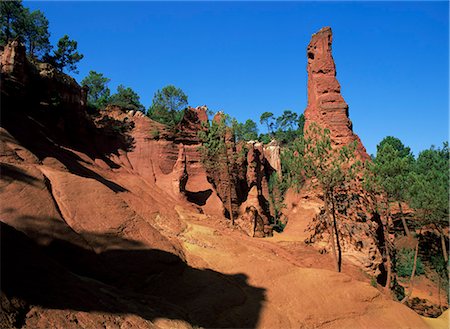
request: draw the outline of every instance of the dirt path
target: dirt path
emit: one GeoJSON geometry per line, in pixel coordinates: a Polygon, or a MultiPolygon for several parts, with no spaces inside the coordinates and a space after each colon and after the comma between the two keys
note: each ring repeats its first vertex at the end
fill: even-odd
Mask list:
{"type": "MultiPolygon", "coordinates": [[[[259,315],[258,328],[349,328],[428,328],[422,319],[410,309],[387,299],[376,289],[366,283],[355,280],[349,276],[324,269],[313,268],[315,258],[322,255],[306,252],[307,248],[303,246],[299,250],[305,252],[291,253],[280,239],[253,239],[231,229],[217,229],[217,225],[205,216],[189,213],[182,209],[176,209],[182,219],[188,226],[181,236],[187,259],[191,266],[202,268],[210,268],[225,274],[243,276],[251,286],[265,289],[265,300],[259,315]],[[311,268],[307,268],[310,261],[311,268]]],[[[233,317],[237,318],[244,317],[254,296],[247,295],[247,300],[240,306],[218,315],[219,319],[233,317]]],[[[289,242],[290,246],[301,246],[301,241],[293,241],[292,235],[289,242]]]]}

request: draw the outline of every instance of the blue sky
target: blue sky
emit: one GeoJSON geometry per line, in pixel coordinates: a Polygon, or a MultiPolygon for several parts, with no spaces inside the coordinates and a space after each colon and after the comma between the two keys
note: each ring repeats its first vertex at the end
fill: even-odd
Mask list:
{"type": "Polygon", "coordinates": [[[269,111],[279,116],[286,108],[302,114],[306,106],[306,48],[312,34],[324,26],[331,26],[333,31],[333,53],[343,96],[350,107],[350,115],[355,131],[361,138],[369,153],[375,153],[377,144],[387,135],[397,136],[416,153],[434,144],[439,145],[448,138],[449,109],[449,2],[160,2],[25,2],[25,6],[42,10],[50,21],[51,40],[54,45],[64,33],[78,41],[80,51],[85,56],[79,65],[79,74],[74,76],[79,82],[91,69],[100,72],[111,79],[110,87],[113,92],[120,83],[138,92],[144,105],[148,107],[156,90],[172,83],[186,92],[191,106],[206,105],[213,110],[222,110],[241,121],[250,118],[258,122],[262,112],[269,111]]]}

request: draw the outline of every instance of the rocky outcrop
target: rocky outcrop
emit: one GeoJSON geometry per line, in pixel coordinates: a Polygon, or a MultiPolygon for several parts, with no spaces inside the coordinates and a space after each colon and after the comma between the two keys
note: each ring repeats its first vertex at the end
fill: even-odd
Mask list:
{"type": "MultiPolygon", "coordinates": [[[[356,156],[362,160],[369,160],[368,155],[358,136],[352,131],[352,124],[349,118],[348,106],[341,94],[340,85],[336,78],[336,69],[332,54],[332,32],[328,26],[313,35],[307,48],[308,96],[308,103],[305,113],[305,132],[313,122],[330,130],[331,143],[335,147],[341,147],[357,141],[356,156]]],[[[386,259],[385,246],[391,242],[385,240],[383,223],[385,219],[374,213],[374,202],[364,191],[360,181],[357,180],[336,195],[338,208],[335,210],[340,244],[343,255],[346,259],[356,264],[373,277],[378,277],[380,283],[384,284],[386,280],[386,270],[385,266],[386,259]]],[[[307,184],[303,196],[289,201],[285,210],[285,214],[292,214],[295,210],[295,204],[301,204],[306,209],[311,202],[310,208],[315,210],[311,213],[309,222],[297,226],[303,226],[307,232],[305,241],[325,250],[331,252],[331,238],[323,203],[323,197],[318,189],[313,188],[307,184]],[[320,200],[319,205],[316,200],[320,200]]],[[[293,215],[290,219],[290,223],[297,217],[293,215]]]]}
{"type": "Polygon", "coordinates": [[[174,140],[178,143],[189,144],[199,144],[198,132],[207,128],[203,125],[208,121],[207,111],[209,109],[205,106],[199,106],[195,108],[190,107],[185,110],[184,115],[177,127],[177,133],[174,140]]]}
{"type": "Polygon", "coordinates": [[[276,171],[280,178],[282,176],[281,159],[281,153],[280,155],[281,150],[279,144],[274,140],[269,143],[270,144],[264,145],[263,151],[264,155],[264,156],[268,163],[274,171],[276,171]]]}
{"type": "MultiPolygon", "coordinates": [[[[248,212],[248,208],[250,207],[254,208],[262,219],[267,231],[264,235],[271,235],[272,231],[268,229],[269,224],[271,221],[274,214],[270,212],[269,197],[269,189],[268,182],[270,177],[275,171],[266,156],[266,154],[272,157],[272,153],[261,143],[257,142],[248,142],[246,146],[248,150],[247,155],[247,164],[246,177],[248,189],[247,197],[241,208],[240,213],[244,215],[248,212]]],[[[277,166],[276,162],[274,165],[277,166]]]]}
{"type": "Polygon", "coordinates": [[[273,235],[273,229],[269,221],[267,201],[263,201],[261,196],[258,191],[256,186],[252,186],[248,194],[247,199],[240,207],[238,220],[237,218],[236,223],[247,235],[254,237],[265,237],[273,235]]]}
{"type": "Polygon", "coordinates": [[[35,62],[30,62],[26,56],[26,50],[24,46],[16,40],[8,43],[0,52],[1,62],[2,83],[5,78],[15,83],[6,83],[2,90],[3,93],[17,95],[19,91],[22,95],[27,94],[27,96],[36,99],[38,98],[41,106],[49,106],[58,107],[66,109],[71,108],[75,108],[80,111],[84,109],[87,103],[87,90],[79,86],[73,78],[59,71],[51,65],[47,63],[35,62]]]}
{"type": "Polygon", "coordinates": [[[7,44],[1,51],[1,60],[0,65],[2,74],[6,74],[19,80],[19,81],[26,82],[22,80],[24,80],[26,76],[27,65],[26,52],[25,46],[21,44],[16,40],[7,44]]]}
{"type": "Polygon", "coordinates": [[[353,131],[352,123],[349,118],[349,108],[341,94],[341,90],[340,85],[336,78],[336,69],[332,54],[332,32],[330,27],[325,27],[313,35],[307,49],[308,95],[308,104],[304,113],[305,117],[305,131],[313,121],[323,128],[329,129],[330,131],[332,142],[335,146],[343,146],[355,141],[358,143],[357,152],[361,159],[370,159],[358,136],[353,131]]]}

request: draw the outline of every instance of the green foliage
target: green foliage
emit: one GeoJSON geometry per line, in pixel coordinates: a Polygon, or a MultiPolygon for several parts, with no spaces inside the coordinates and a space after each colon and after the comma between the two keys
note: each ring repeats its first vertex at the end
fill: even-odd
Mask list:
{"type": "Polygon", "coordinates": [[[24,8],[21,0],[17,1],[0,1],[0,42],[3,46],[10,40],[21,36],[21,27],[23,24],[23,14],[24,8]]]}
{"type": "Polygon", "coordinates": [[[277,140],[280,144],[285,145],[292,143],[295,139],[303,135],[304,125],[305,121],[303,113],[299,116],[295,113],[289,110],[285,110],[282,115],[278,117],[274,117],[273,113],[269,112],[264,112],[261,116],[260,122],[266,124],[268,133],[260,135],[260,139],[266,144],[273,138],[277,140]]]}
{"type": "Polygon", "coordinates": [[[321,189],[324,197],[325,211],[325,216],[321,222],[317,223],[317,228],[322,227],[333,228],[333,234],[338,247],[336,253],[336,247],[333,239],[332,246],[337,271],[341,271],[341,252],[339,238],[339,233],[337,218],[335,209],[344,207],[342,198],[336,196],[343,193],[348,189],[350,182],[356,179],[356,175],[360,168],[360,163],[356,160],[354,152],[356,148],[356,143],[338,148],[333,148],[331,143],[330,132],[328,129],[324,129],[313,123],[309,127],[304,136],[299,137],[287,147],[283,153],[282,158],[288,173],[288,182],[298,189],[302,186],[307,178],[311,179],[311,183],[321,189]]]}
{"type": "Polygon", "coordinates": [[[122,84],[117,87],[117,92],[109,98],[108,104],[119,106],[128,110],[140,111],[144,112],[145,108],[140,102],[140,98],[138,94],[133,90],[129,87],[125,88],[122,84]]]}
{"type": "Polygon", "coordinates": [[[202,143],[201,147],[199,149],[202,161],[207,171],[212,172],[224,170],[223,165],[226,161],[227,157],[227,147],[225,142],[226,130],[227,132],[226,116],[223,116],[219,122],[213,121],[203,124],[207,125],[205,130],[199,131],[198,135],[202,143]]]}
{"type": "Polygon", "coordinates": [[[267,126],[267,130],[269,134],[271,134],[273,123],[274,116],[272,112],[264,112],[260,117],[260,122],[261,124],[265,124],[267,126]]]}
{"type": "Polygon", "coordinates": [[[284,199],[285,193],[288,187],[287,182],[281,178],[277,172],[273,172],[269,178],[268,184],[269,196],[269,201],[273,208],[275,213],[275,218],[277,222],[282,215],[282,209],[286,207],[286,204],[284,204],[284,199]]]}
{"type": "Polygon", "coordinates": [[[374,163],[373,171],[376,176],[381,187],[388,197],[389,201],[395,201],[397,202],[406,201],[406,198],[409,185],[408,179],[413,168],[414,158],[409,148],[404,146],[402,142],[396,138],[388,136],[377,145],[377,154],[374,163]]]}
{"type": "Polygon", "coordinates": [[[386,136],[377,146],[377,152],[380,152],[385,146],[389,144],[390,145],[397,151],[398,151],[398,156],[402,158],[408,157],[413,155],[412,154],[410,148],[405,146],[401,141],[401,140],[395,137],[391,136],[386,136]]]}
{"type": "Polygon", "coordinates": [[[297,131],[297,135],[299,136],[303,136],[304,134],[305,119],[304,114],[301,114],[298,118],[297,127],[298,125],[297,131]]]}
{"type": "Polygon", "coordinates": [[[50,35],[48,31],[48,21],[44,14],[39,10],[30,12],[28,8],[23,7],[22,1],[2,1],[0,4],[0,44],[4,45],[11,39],[17,39],[25,44],[29,55],[33,57],[38,55],[41,56],[50,51],[51,47],[49,39],[50,35]]]}
{"type": "Polygon", "coordinates": [[[151,131],[150,132],[151,137],[154,139],[159,140],[160,136],[160,132],[157,128],[151,131]]]}
{"type": "Polygon", "coordinates": [[[323,129],[313,123],[309,128],[308,136],[296,139],[283,153],[282,158],[285,165],[290,174],[289,179],[294,186],[301,186],[306,178],[316,178],[318,184],[326,195],[333,194],[338,188],[342,188],[344,184],[355,178],[356,171],[359,170],[360,165],[359,161],[353,161],[355,158],[354,152],[356,148],[356,144],[352,144],[338,149],[332,148],[329,129],[323,129]]]}
{"type": "Polygon", "coordinates": [[[282,131],[285,131],[289,129],[294,131],[294,126],[297,124],[298,120],[298,115],[295,113],[289,110],[285,110],[281,116],[276,119],[276,127],[282,131]]]}
{"type": "Polygon", "coordinates": [[[152,103],[147,113],[148,116],[154,120],[172,127],[176,126],[181,120],[184,114],[184,110],[188,104],[188,97],[181,89],[176,87],[172,85],[168,85],[155,93],[152,103]]]}
{"type": "MultiPolygon", "coordinates": [[[[413,268],[414,260],[414,256],[415,252],[414,249],[406,248],[402,248],[397,255],[396,270],[397,274],[401,277],[407,277],[411,276],[413,268]]],[[[424,274],[424,267],[421,260],[419,256],[417,258],[415,275],[419,275],[424,274]]]]}
{"type": "Polygon", "coordinates": [[[286,224],[281,222],[281,221],[277,219],[275,222],[275,226],[274,224],[273,229],[274,230],[279,233],[283,232],[286,226],[286,224]]]}
{"type": "Polygon", "coordinates": [[[376,289],[377,287],[377,281],[375,277],[371,277],[371,283],[370,281],[371,286],[375,287],[376,289]]]}
{"type": "Polygon", "coordinates": [[[23,20],[21,26],[21,33],[29,54],[33,57],[38,55],[41,57],[50,51],[51,47],[49,39],[51,34],[48,31],[49,23],[46,17],[41,11],[37,10],[30,13],[28,8],[25,8],[23,12],[23,20]]]}
{"type": "Polygon", "coordinates": [[[66,69],[75,73],[78,73],[77,68],[77,64],[84,56],[77,51],[78,44],[75,40],[71,40],[68,35],[65,35],[61,38],[60,38],[57,44],[57,48],[52,55],[46,55],[45,60],[54,65],[58,69],[63,72],[65,68],[66,69]]]}
{"type": "Polygon", "coordinates": [[[89,106],[98,109],[103,107],[107,105],[109,100],[110,94],[110,90],[107,86],[110,80],[101,73],[96,72],[91,70],[88,75],[81,82],[82,85],[89,88],[88,93],[87,101],[89,106]]]}
{"type": "Polygon", "coordinates": [[[258,140],[262,142],[263,144],[267,144],[271,142],[272,139],[269,134],[260,134],[258,138],[258,140]]]}
{"type": "Polygon", "coordinates": [[[432,255],[431,258],[431,264],[439,276],[441,281],[441,283],[446,289],[448,291],[449,278],[448,273],[448,269],[450,264],[446,263],[442,255],[432,255]]]}
{"type": "Polygon", "coordinates": [[[414,165],[412,173],[410,177],[408,189],[408,199],[410,203],[425,224],[432,223],[439,225],[448,225],[449,211],[449,182],[450,176],[449,172],[450,168],[448,143],[446,141],[441,149],[433,147],[420,153],[414,165]]]}
{"type": "Polygon", "coordinates": [[[244,141],[257,140],[258,136],[258,132],[257,125],[253,120],[249,119],[244,123],[239,123],[236,119],[232,119],[232,130],[236,141],[244,141]]]}

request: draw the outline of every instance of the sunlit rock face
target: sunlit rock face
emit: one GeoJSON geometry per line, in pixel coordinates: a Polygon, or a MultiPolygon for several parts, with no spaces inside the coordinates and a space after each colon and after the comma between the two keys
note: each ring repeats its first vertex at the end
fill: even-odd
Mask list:
{"type": "Polygon", "coordinates": [[[330,27],[325,27],[313,35],[307,49],[308,94],[308,103],[305,113],[305,130],[309,127],[312,122],[317,123],[321,127],[329,129],[333,145],[337,146],[346,145],[354,141],[358,142],[357,153],[362,159],[368,159],[369,157],[358,136],[353,132],[352,123],[349,117],[349,108],[341,94],[341,90],[340,85],[336,78],[336,69],[332,53],[332,32],[330,27]]]}

